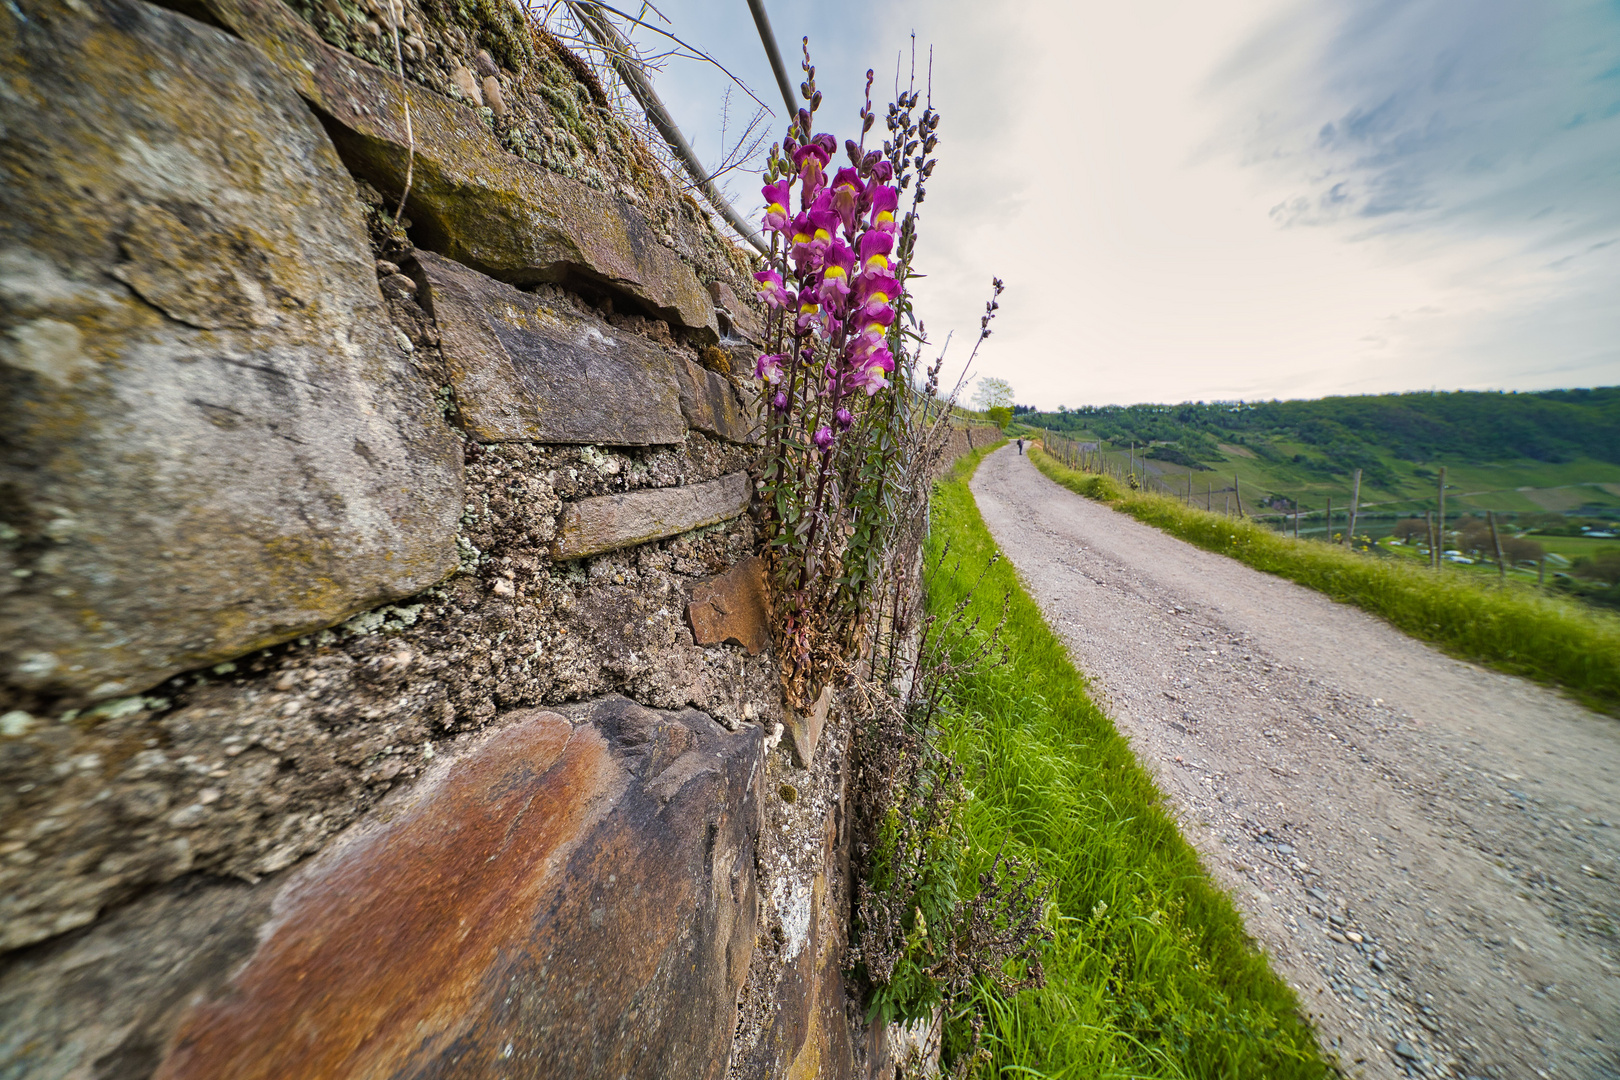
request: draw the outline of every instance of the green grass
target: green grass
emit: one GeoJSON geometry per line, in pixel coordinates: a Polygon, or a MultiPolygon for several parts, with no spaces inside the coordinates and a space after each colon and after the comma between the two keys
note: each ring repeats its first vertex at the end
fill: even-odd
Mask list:
{"type": "MultiPolygon", "coordinates": [[[[1022,1077],[1327,1077],[1334,1074],[1322,1057],[1294,996],[1252,944],[1230,899],[1210,881],[1129,746],[1087,695],[1084,680],[1005,560],[993,566],[971,600],[972,612],[993,626],[1008,592],[1012,597],[1003,639],[1010,648],[1010,663],[968,675],[956,686],[941,741],[965,767],[972,796],[964,810],[966,827],[980,853],[1002,849],[1037,861],[1053,889],[1055,938],[1045,957],[1046,986],[1011,998],[979,1001],[991,1018],[984,1037],[995,1055],[995,1075],[1022,1077]]],[[[964,596],[996,550],[966,484],[984,450],[965,458],[936,489],[930,545],[934,557],[947,539],[951,556],[928,580],[930,611],[942,614],[964,596]]]]}
{"type": "Polygon", "coordinates": [[[1031,459],[1044,474],[1078,494],[1098,500],[1187,541],[1361,607],[1416,638],[1435,643],[1455,655],[1542,682],[1562,686],[1593,708],[1620,716],[1620,619],[1536,592],[1533,586],[1512,583],[1499,589],[1487,575],[1459,574],[1449,565],[1437,573],[1409,560],[1373,558],[1314,541],[1295,541],[1262,525],[1192,508],[1164,495],[1124,491],[1112,479],[1070,470],[1036,448],[1031,450],[1031,459]]]}

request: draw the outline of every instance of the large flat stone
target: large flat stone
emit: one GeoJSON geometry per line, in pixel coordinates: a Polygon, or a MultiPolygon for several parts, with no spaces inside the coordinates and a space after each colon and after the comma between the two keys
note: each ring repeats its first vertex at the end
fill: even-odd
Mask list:
{"type": "Polygon", "coordinates": [[[677,359],[675,367],[677,377],[681,410],[691,427],[734,443],[749,444],[757,442],[759,425],[754,409],[748,406],[730,381],[718,373],[682,357],[677,359]]]}
{"type": "Polygon", "coordinates": [[[676,379],[677,360],[654,343],[568,309],[550,305],[538,297],[439,256],[424,252],[418,254],[421,297],[437,322],[463,425],[481,440],[620,445],[671,444],[683,440],[686,431],[676,379]]]}
{"type": "MultiPolygon", "coordinates": [[[[616,697],[585,710],[577,726],[558,714],[535,710],[514,716],[484,744],[440,764],[368,823],[351,830],[286,883],[258,932],[258,948],[223,988],[207,982],[169,1037],[157,1078],[181,1078],[581,1076],[707,1078],[725,1075],[737,996],[752,955],[757,906],[753,849],[759,831],[763,741],[757,728],[729,734],[703,712],[658,713],[616,697]]],[[[149,1041],[153,1023],[135,1026],[149,1041]]]]}
{"type": "Polygon", "coordinates": [[[215,28],[135,0],[94,4],[21,0],[0,14],[0,67],[7,73],[0,156],[0,464],[0,684],[81,699],[132,693],[175,673],[276,643],[434,583],[453,569],[461,486],[460,448],[388,321],[351,179],[310,111],[258,51],[215,28]]]}
{"type": "Polygon", "coordinates": [[[630,202],[551,172],[505,151],[471,109],[326,44],[279,0],[201,0],[220,22],[263,50],[323,115],[346,163],[393,201],[401,195],[409,162],[413,179],[407,209],[417,244],[514,284],[583,283],[612,289],[658,317],[717,338],[713,301],[691,268],[659,240],[630,202]],[[406,139],[404,102],[409,101],[413,139],[406,139]]]}
{"type": "Polygon", "coordinates": [[[553,552],[557,559],[574,559],[669,537],[738,516],[746,510],[751,496],[751,484],[747,474],[737,472],[703,483],[667,488],[644,489],[618,494],[586,498],[569,503],[564,509],[553,552]]]}

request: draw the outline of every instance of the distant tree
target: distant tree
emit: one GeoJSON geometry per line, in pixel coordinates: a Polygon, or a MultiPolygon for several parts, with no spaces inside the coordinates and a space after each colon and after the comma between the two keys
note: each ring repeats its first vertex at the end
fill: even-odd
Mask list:
{"type": "Polygon", "coordinates": [[[1014,414],[1012,409],[1005,406],[997,405],[985,410],[993,423],[1004,430],[1010,423],[1014,414]]]}
{"type": "Polygon", "coordinates": [[[1525,536],[1511,536],[1502,538],[1502,545],[1505,558],[1514,563],[1538,561],[1544,556],[1545,552],[1542,544],[1525,536]]]}
{"type": "Polygon", "coordinates": [[[1391,534],[1397,539],[1407,541],[1414,537],[1427,538],[1428,523],[1423,519],[1409,517],[1397,521],[1391,534]]]}
{"type": "Polygon", "coordinates": [[[1003,379],[992,377],[984,377],[978,380],[972,399],[976,408],[982,411],[997,407],[1004,407],[1011,410],[1015,402],[1014,392],[1009,382],[1003,379]]]}
{"type": "Polygon", "coordinates": [[[1584,556],[1576,559],[1571,568],[1571,574],[1586,580],[1600,581],[1610,587],[1620,584],[1620,548],[1609,548],[1590,556],[1584,556]]]}

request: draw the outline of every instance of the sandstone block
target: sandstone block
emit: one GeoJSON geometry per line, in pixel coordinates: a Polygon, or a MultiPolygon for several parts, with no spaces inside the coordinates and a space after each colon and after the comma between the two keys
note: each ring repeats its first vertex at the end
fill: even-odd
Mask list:
{"type": "Polygon", "coordinates": [[[743,646],[750,655],[756,655],[770,643],[769,607],[765,563],[759,556],[753,556],[739,562],[724,573],[693,588],[687,611],[687,620],[698,645],[726,643],[743,646]]]}
{"type": "Polygon", "coordinates": [[[758,423],[755,410],[746,405],[732,383],[718,373],[682,357],[675,360],[681,410],[690,426],[734,443],[748,444],[757,442],[758,423]]]}
{"type": "Polygon", "coordinates": [[[709,1078],[725,1075],[737,995],[752,955],[757,905],[753,851],[761,814],[757,785],[764,745],[757,728],[729,734],[703,712],[657,713],[616,697],[599,702],[580,725],[539,709],[516,715],[484,744],[440,765],[369,823],[349,831],[282,887],[252,955],[222,991],[199,1000],[182,1018],[156,1075],[164,1080],[301,1076],[475,1077],[509,1075],[709,1078]]]}
{"type": "Polygon", "coordinates": [[[516,285],[565,282],[612,289],[658,317],[716,338],[717,322],[710,297],[692,270],[652,232],[642,215],[622,197],[601,192],[510,154],[486,130],[473,110],[326,44],[279,0],[202,0],[218,20],[281,64],[287,77],[322,114],[345,162],[391,200],[402,194],[408,160],[415,160],[408,212],[418,244],[516,285]],[[404,101],[409,100],[415,149],[404,131],[404,101]]]}
{"type": "Polygon", "coordinates": [[[578,500],[565,506],[553,553],[557,559],[574,559],[660,539],[736,517],[746,510],[753,492],[747,473],[737,472],[707,482],[670,488],[645,489],[578,500]]]}
{"type": "Polygon", "coordinates": [[[453,570],[462,478],[458,445],[389,324],[352,182],[320,125],[261,53],[218,29],[136,0],[19,0],[29,25],[0,34],[0,63],[11,81],[0,140],[0,435],[0,683],[79,699],[131,694],[178,672],[273,644],[430,585],[453,570]]]}
{"type": "Polygon", "coordinates": [[[422,298],[436,321],[464,426],[482,440],[631,445],[680,442],[686,431],[676,379],[677,366],[685,364],[649,341],[573,311],[552,306],[535,296],[437,255],[419,252],[422,298]]]}

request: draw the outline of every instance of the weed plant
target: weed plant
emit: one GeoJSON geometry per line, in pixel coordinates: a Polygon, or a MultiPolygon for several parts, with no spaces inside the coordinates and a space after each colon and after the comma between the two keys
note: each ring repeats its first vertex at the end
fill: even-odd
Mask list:
{"type": "Polygon", "coordinates": [[[985,449],[966,457],[935,490],[928,610],[944,614],[965,601],[984,626],[994,624],[1009,593],[1007,617],[1000,634],[1010,657],[1005,665],[969,667],[955,682],[939,725],[942,748],[961,765],[970,796],[960,811],[971,855],[962,871],[965,882],[987,867],[994,852],[1040,866],[1050,898],[1047,918],[1056,938],[1044,951],[1045,985],[1008,998],[987,987],[965,1007],[987,1018],[981,1038],[994,1075],[1033,1077],[1331,1077],[1294,996],[1252,944],[1229,898],[1211,882],[1128,745],[1087,695],[1083,679],[1004,559],[993,564],[995,548],[966,484],[985,449]],[[937,554],[948,540],[952,556],[940,564],[937,554]]]}
{"type": "Polygon", "coordinates": [[[1511,582],[1504,586],[1483,583],[1444,567],[1438,572],[1396,560],[1376,559],[1315,540],[1296,541],[1259,524],[1188,506],[1169,496],[1123,489],[1112,478],[1071,470],[1035,447],[1030,458],[1045,475],[1074,492],[1101,502],[1189,542],[1314,589],[1378,615],[1410,636],[1437,644],[1454,655],[1566,689],[1593,708],[1620,716],[1620,620],[1546,595],[1531,586],[1511,582]]]}

